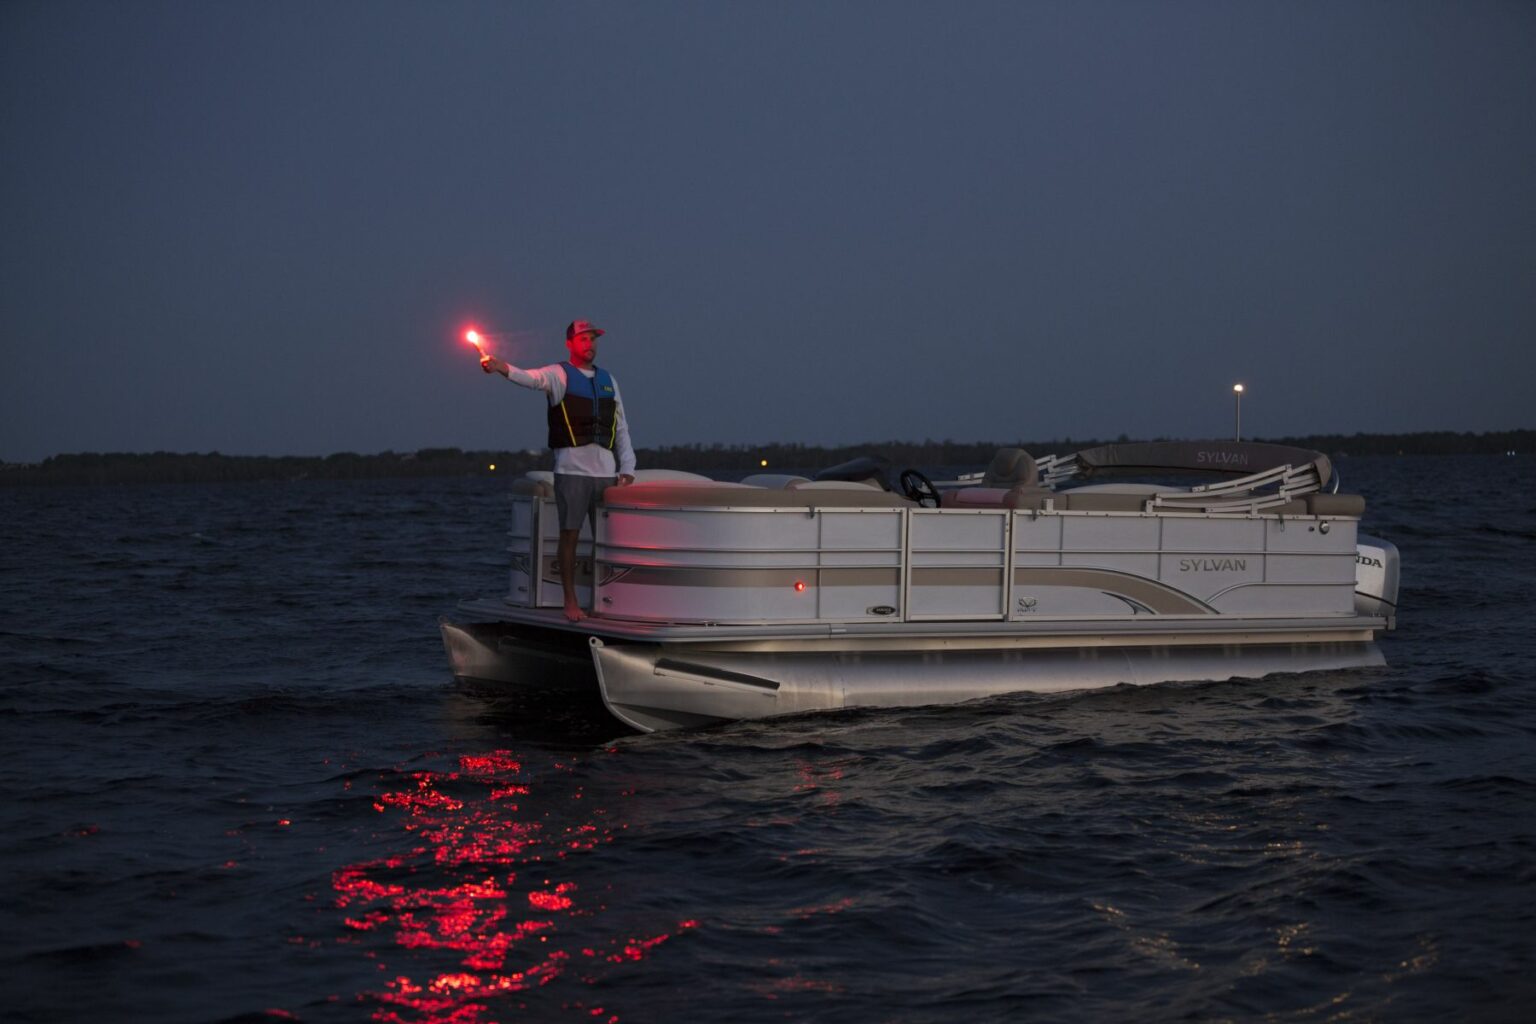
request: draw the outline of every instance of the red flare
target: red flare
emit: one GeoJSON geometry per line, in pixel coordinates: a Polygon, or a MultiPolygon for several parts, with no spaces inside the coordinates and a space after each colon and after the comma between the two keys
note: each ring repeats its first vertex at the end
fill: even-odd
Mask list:
{"type": "Polygon", "coordinates": [[[472,328],[466,330],[464,337],[466,341],[470,344],[474,346],[479,354],[482,366],[488,364],[490,358],[482,346],[482,337],[476,329],[472,328]]]}

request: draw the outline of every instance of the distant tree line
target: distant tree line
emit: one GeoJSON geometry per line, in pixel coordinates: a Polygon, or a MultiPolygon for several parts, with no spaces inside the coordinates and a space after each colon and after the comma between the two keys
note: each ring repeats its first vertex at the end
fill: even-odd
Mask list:
{"type": "Polygon", "coordinates": [[[325,456],[239,456],[210,453],[84,453],[57,455],[36,464],[6,464],[0,467],[0,483],[21,483],[220,482],[321,479],[339,480],[467,476],[498,472],[520,473],[540,466],[545,460],[544,453],[467,451],[456,448],[432,448],[410,453],[385,452],[366,455],[346,451],[325,456]]]}
{"type": "MultiPolygon", "coordinates": [[[[0,484],[176,482],[217,482],[314,479],[345,480],[415,477],[456,477],[516,474],[549,467],[549,455],[542,451],[501,451],[430,448],[408,453],[385,452],[366,455],[346,451],[325,456],[234,456],[217,453],[83,453],[56,455],[35,464],[0,463],[0,484]]],[[[680,445],[638,450],[639,465],[736,476],[762,471],[777,472],[811,472],[865,455],[883,456],[895,467],[982,467],[1000,447],[1020,447],[1036,454],[1065,453],[1111,441],[1067,438],[1054,441],[959,442],[942,440],[872,442],[845,446],[793,444],[680,445]]],[[[1392,434],[1319,435],[1254,439],[1318,450],[1334,456],[1489,454],[1536,451],[1536,429],[1471,434],[1445,431],[1392,434]]],[[[1122,434],[1114,443],[1132,440],[1122,434]]]]}

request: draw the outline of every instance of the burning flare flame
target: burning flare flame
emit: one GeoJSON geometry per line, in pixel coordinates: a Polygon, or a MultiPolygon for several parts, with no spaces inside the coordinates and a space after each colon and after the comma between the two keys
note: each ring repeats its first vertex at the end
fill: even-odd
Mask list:
{"type": "Polygon", "coordinates": [[[476,329],[471,328],[466,331],[464,336],[466,341],[475,347],[479,353],[482,366],[486,365],[490,358],[482,346],[482,337],[476,329]]]}

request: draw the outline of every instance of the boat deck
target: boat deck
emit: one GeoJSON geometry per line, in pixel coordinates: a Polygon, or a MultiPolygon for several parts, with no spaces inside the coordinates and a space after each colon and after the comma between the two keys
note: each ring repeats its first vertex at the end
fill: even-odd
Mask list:
{"type": "Polygon", "coordinates": [[[1209,644],[1261,644],[1366,641],[1388,626],[1386,619],[1374,616],[1244,619],[1204,616],[1106,617],[1098,621],[1078,618],[1069,620],[832,622],[747,624],[669,623],[594,616],[572,623],[560,609],[522,607],[492,597],[462,601],[458,610],[477,621],[514,624],[617,641],[709,645],[726,644],[742,650],[753,644],[811,650],[824,642],[825,649],[919,649],[945,646],[958,649],[1209,644]]]}

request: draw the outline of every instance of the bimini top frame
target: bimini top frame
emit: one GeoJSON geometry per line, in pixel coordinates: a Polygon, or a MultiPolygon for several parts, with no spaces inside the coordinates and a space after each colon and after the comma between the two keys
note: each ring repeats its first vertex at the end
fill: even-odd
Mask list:
{"type": "Polygon", "coordinates": [[[1255,442],[1191,441],[1113,444],[1087,449],[1065,456],[1047,456],[1036,460],[1046,486],[1054,486],[1072,480],[1085,480],[1117,475],[1173,473],[1212,474],[1238,478],[1222,484],[1193,488],[1193,492],[1215,493],[1219,491],[1256,490],[1283,478],[1293,495],[1322,489],[1334,479],[1333,467],[1326,454],[1291,446],[1255,442]],[[1302,488],[1310,480],[1310,491],[1302,488]]]}
{"type": "Polygon", "coordinates": [[[1135,442],[1101,446],[1066,455],[1044,455],[1036,460],[1020,449],[1001,449],[986,473],[967,475],[941,486],[957,494],[958,505],[976,504],[979,487],[1013,489],[1009,507],[1024,507],[1025,498],[1035,507],[1073,508],[1120,507],[1134,499],[1134,509],[1151,514],[1158,511],[1253,514],[1261,512],[1360,515],[1364,504],[1357,496],[1337,495],[1338,480],[1328,456],[1306,449],[1263,442],[1135,442]],[[1186,487],[1147,483],[1101,483],[1106,478],[1131,475],[1162,477],[1173,475],[1208,475],[1228,478],[1212,483],[1186,487]],[[1305,497],[1304,510],[1295,502],[1305,497]]]}

